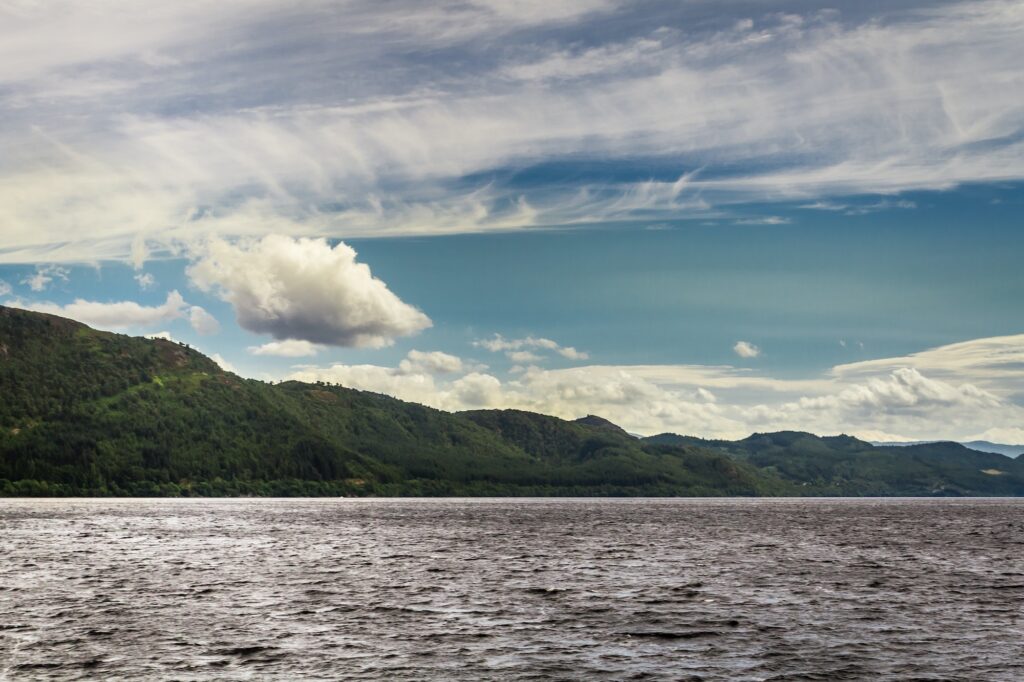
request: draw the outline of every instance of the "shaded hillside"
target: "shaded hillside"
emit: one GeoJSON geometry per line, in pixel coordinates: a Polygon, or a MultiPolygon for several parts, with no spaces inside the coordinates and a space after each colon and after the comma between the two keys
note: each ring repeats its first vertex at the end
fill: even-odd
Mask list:
{"type": "Polygon", "coordinates": [[[646,438],[645,442],[712,449],[758,467],[761,471],[774,473],[783,479],[824,494],[865,495],[1024,495],[1024,462],[1001,455],[975,451],[956,443],[944,442],[895,447],[879,447],[849,436],[820,437],[804,432],[780,432],[754,435],[739,441],[710,440],[667,434],[646,438]]]}

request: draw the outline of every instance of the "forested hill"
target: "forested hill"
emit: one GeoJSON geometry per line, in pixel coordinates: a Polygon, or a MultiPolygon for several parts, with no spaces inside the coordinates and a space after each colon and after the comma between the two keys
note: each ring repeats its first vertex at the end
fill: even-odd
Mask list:
{"type": "Polygon", "coordinates": [[[940,445],[911,448],[875,448],[857,441],[848,447],[809,435],[766,434],[734,443],[667,436],[639,440],[593,415],[574,422],[520,411],[479,411],[451,414],[381,395],[334,386],[288,382],[274,385],[237,377],[196,351],[168,340],[135,338],[98,331],[62,318],[0,306],[0,495],[609,495],[1024,494],[1024,463],[996,455],[981,462],[975,455],[940,445]]]}

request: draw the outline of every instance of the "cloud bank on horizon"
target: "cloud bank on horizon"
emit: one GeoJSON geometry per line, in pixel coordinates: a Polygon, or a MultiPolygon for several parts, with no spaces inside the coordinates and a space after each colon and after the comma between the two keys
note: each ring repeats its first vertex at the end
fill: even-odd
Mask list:
{"type": "Polygon", "coordinates": [[[415,351],[396,368],[368,365],[304,366],[288,377],[304,381],[324,381],[386,394],[448,410],[516,408],[571,418],[597,413],[635,432],[647,435],[670,432],[713,438],[742,438],[754,431],[800,430],[826,434],[852,433],[866,439],[885,441],[950,439],[1024,443],[1024,407],[1020,404],[1024,375],[1024,335],[976,340],[932,349],[906,357],[880,359],[837,366],[825,374],[807,379],[781,379],[737,367],[696,365],[584,366],[551,370],[535,365],[505,380],[450,356],[443,372],[413,360],[422,353],[415,351]]]}
{"type": "MultiPolygon", "coordinates": [[[[292,4],[252,0],[209,3],[186,0],[155,7],[113,0],[102,3],[0,3],[0,148],[0,262],[88,262],[174,252],[197,238],[280,235],[337,237],[440,234],[627,220],[721,216],[743,202],[801,201],[807,207],[834,207],[827,197],[949,188],[962,183],[1024,179],[1024,40],[1024,6],[1012,0],[903,3],[872,15],[852,4],[838,10],[783,3],[619,2],[614,0],[424,3],[351,1],[292,4]]],[[[744,220],[770,225],[778,216],[744,220]]]]}

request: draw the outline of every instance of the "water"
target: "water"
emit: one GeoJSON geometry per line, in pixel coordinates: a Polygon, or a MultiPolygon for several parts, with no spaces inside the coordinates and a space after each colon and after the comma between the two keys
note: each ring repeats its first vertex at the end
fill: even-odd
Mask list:
{"type": "Polygon", "coordinates": [[[1024,680],[1024,500],[258,500],[0,500],[0,678],[19,679],[645,679],[912,679],[1024,680]]]}

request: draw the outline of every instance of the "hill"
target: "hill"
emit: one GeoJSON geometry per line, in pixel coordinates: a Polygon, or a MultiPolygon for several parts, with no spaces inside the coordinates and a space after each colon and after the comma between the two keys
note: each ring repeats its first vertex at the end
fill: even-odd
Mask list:
{"type": "Polygon", "coordinates": [[[273,494],[420,495],[424,494],[641,495],[772,494],[786,486],[716,453],[694,453],[687,449],[646,445],[602,425],[577,424],[539,415],[520,414],[524,434],[532,428],[537,438],[514,437],[506,413],[451,414],[377,394],[335,386],[289,382],[273,385],[230,374],[196,351],[168,340],[135,338],[98,331],[59,317],[0,306],[0,494],[273,494]]]}
{"type": "MultiPolygon", "coordinates": [[[[970,449],[982,452],[1000,454],[1013,458],[1017,458],[1024,454],[1024,445],[1017,445],[997,443],[982,440],[960,442],[960,444],[970,449]]],[[[872,445],[887,446],[906,446],[931,444],[939,441],[913,441],[911,442],[873,442],[872,445]]]]}
{"type": "Polygon", "coordinates": [[[649,438],[645,442],[709,448],[753,465],[763,472],[774,473],[782,479],[825,494],[830,490],[841,495],[1024,495],[1024,461],[998,454],[975,451],[958,443],[939,442],[906,446],[876,446],[849,436],[822,437],[802,432],[779,432],[753,435],[740,441],[707,440],[666,433],[649,438]]]}
{"type": "Polygon", "coordinates": [[[97,331],[69,319],[0,306],[0,495],[849,495],[1024,494],[1024,461],[971,451],[952,443],[896,448],[877,447],[849,437],[822,438],[802,433],[757,434],[738,442],[665,435],[638,440],[607,420],[592,415],[575,421],[515,410],[485,410],[452,414],[378,394],[331,385],[290,382],[275,384],[240,378],[191,348],[166,340],[137,338],[97,331]]]}

